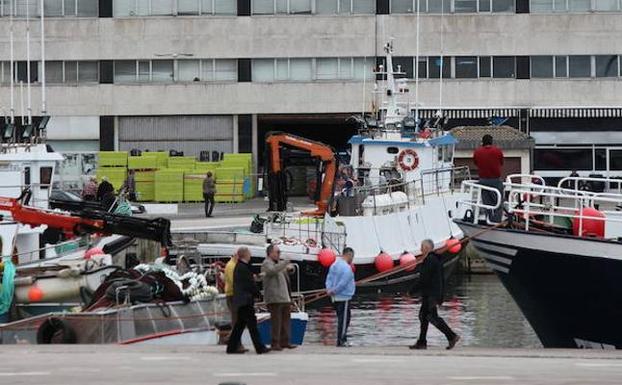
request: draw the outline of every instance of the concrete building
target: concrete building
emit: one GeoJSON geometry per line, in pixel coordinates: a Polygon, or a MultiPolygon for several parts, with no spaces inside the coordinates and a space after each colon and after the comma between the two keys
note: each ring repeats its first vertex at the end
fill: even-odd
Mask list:
{"type": "MultiPolygon", "coordinates": [[[[355,129],[346,119],[353,113],[371,109],[372,67],[382,63],[383,44],[393,36],[398,63],[409,78],[419,77],[419,86],[410,89],[424,119],[442,107],[451,126],[482,125],[495,118],[536,138],[532,168],[549,176],[562,176],[577,168],[580,173],[621,174],[622,170],[622,84],[620,64],[622,48],[622,0],[45,0],[47,111],[52,117],[48,137],[67,151],[92,151],[100,149],[174,149],[197,155],[201,151],[251,151],[261,157],[263,133],[278,128],[343,146],[355,129]],[[420,17],[414,11],[419,3],[420,17]]],[[[38,0],[0,0],[0,109],[10,114],[9,14],[14,10],[15,80],[27,81],[25,13],[38,15],[38,0]]],[[[39,18],[30,21],[34,115],[40,115],[40,83],[42,76],[39,18]]],[[[21,115],[19,87],[15,88],[15,115],[21,115]]]]}

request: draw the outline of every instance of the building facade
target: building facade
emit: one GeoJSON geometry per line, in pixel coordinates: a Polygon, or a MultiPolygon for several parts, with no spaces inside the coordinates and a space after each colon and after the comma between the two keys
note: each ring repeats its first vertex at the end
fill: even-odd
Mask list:
{"type": "MultiPolygon", "coordinates": [[[[355,128],[347,119],[352,114],[370,109],[375,76],[372,69],[383,63],[383,45],[393,37],[397,64],[407,77],[420,80],[409,88],[422,117],[431,117],[440,107],[452,126],[487,124],[490,119],[499,120],[533,136],[536,140],[532,168],[551,177],[571,172],[622,175],[622,0],[44,0],[47,113],[52,116],[47,137],[66,151],[134,148],[156,150],[174,149],[195,155],[201,151],[254,152],[261,159],[263,135],[269,130],[285,130],[309,136],[342,147],[355,128]]],[[[33,114],[40,115],[42,68],[40,48],[39,0],[0,0],[0,108],[5,116],[10,114],[10,28],[14,37],[14,115],[22,115],[19,82],[28,82],[25,29],[32,31],[30,74],[33,114]],[[25,12],[34,17],[26,23],[25,12]]]]}

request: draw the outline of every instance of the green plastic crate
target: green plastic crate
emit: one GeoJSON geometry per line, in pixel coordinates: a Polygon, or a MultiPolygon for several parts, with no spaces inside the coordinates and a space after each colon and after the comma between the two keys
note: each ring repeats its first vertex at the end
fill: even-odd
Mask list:
{"type": "Polygon", "coordinates": [[[168,168],[175,169],[190,170],[194,169],[196,161],[195,157],[168,157],[168,168]]]}
{"type": "Polygon", "coordinates": [[[166,168],[168,167],[168,163],[169,155],[167,152],[143,152],[142,155],[144,157],[154,157],[156,160],[156,165],[158,169],[166,168]]]}
{"type": "Polygon", "coordinates": [[[246,175],[243,167],[224,167],[220,166],[216,171],[216,175],[215,175],[217,183],[222,182],[237,182],[242,183],[246,175]]]}
{"type": "Polygon", "coordinates": [[[154,182],[141,182],[137,181],[136,184],[137,200],[142,202],[151,201],[155,200],[155,186],[154,182]]]}
{"type": "Polygon", "coordinates": [[[127,169],[120,167],[101,167],[96,170],[96,176],[99,184],[105,176],[108,181],[112,184],[115,189],[120,189],[124,182],[127,176],[127,169]]]}
{"type": "Polygon", "coordinates": [[[202,187],[205,176],[203,173],[190,172],[184,174],[184,201],[189,202],[196,202],[204,200],[203,195],[203,191],[202,187]]]}
{"type": "Polygon", "coordinates": [[[184,172],[179,170],[163,169],[155,172],[155,200],[159,202],[179,202],[183,201],[184,191],[184,172]]]}
{"type": "Polygon", "coordinates": [[[154,170],[158,168],[157,163],[157,158],[154,156],[140,156],[136,157],[130,156],[128,159],[128,169],[141,170],[154,170]]]}
{"type": "Polygon", "coordinates": [[[100,151],[98,154],[98,167],[126,167],[128,160],[128,153],[124,151],[100,151]]]}

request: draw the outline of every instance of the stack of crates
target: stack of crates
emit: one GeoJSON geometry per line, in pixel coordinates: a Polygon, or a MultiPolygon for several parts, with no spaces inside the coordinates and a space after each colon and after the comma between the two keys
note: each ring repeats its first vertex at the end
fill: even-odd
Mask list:
{"type": "Polygon", "coordinates": [[[195,162],[195,168],[191,171],[186,171],[184,174],[184,202],[198,202],[203,201],[203,194],[202,185],[207,172],[210,170],[215,177],[215,170],[219,167],[219,162],[195,162]]]}
{"type": "Polygon", "coordinates": [[[100,151],[98,157],[98,167],[96,173],[98,182],[102,181],[104,177],[112,184],[115,189],[119,189],[123,184],[127,175],[127,170],[128,156],[127,152],[119,151],[100,151]]]}
{"type": "Polygon", "coordinates": [[[155,171],[158,169],[157,164],[157,158],[154,156],[130,156],[128,159],[128,169],[135,170],[136,193],[138,201],[153,201],[155,197],[155,171]]]}
{"type": "Polygon", "coordinates": [[[173,169],[186,171],[190,171],[194,170],[196,161],[195,157],[168,157],[168,168],[173,169]]]}
{"type": "Polygon", "coordinates": [[[155,172],[155,200],[159,202],[182,202],[184,199],[184,171],[171,169],[162,169],[155,172]]]}
{"type": "Polygon", "coordinates": [[[252,178],[253,167],[252,162],[252,153],[236,153],[234,154],[224,154],[223,160],[221,163],[221,167],[232,168],[236,168],[240,167],[244,169],[243,190],[244,198],[249,199],[254,196],[255,186],[254,178],[252,178]]]}
{"type": "Polygon", "coordinates": [[[216,169],[216,189],[215,202],[242,202],[245,200],[244,189],[244,182],[246,175],[244,167],[224,167],[221,161],[221,166],[216,169]]]}
{"type": "Polygon", "coordinates": [[[157,169],[160,169],[168,167],[168,163],[169,155],[167,152],[143,152],[141,157],[151,157],[155,158],[155,162],[157,169]]]}

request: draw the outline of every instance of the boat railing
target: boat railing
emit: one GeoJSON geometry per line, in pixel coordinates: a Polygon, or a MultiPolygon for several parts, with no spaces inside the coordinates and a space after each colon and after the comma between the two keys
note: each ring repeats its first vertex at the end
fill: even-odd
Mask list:
{"type": "Polygon", "coordinates": [[[347,208],[337,207],[339,214],[347,216],[373,215],[384,214],[400,209],[410,208],[411,205],[418,205],[425,204],[426,197],[437,196],[457,190],[463,181],[471,179],[468,166],[459,166],[422,170],[420,178],[410,181],[382,184],[370,186],[358,186],[344,191],[336,197],[336,201],[347,208]],[[402,193],[406,195],[406,200],[401,199],[393,193],[402,193]],[[392,201],[387,201],[384,197],[389,197],[392,201]]]}
{"type": "Polygon", "coordinates": [[[478,181],[471,180],[467,181],[463,181],[461,185],[461,193],[467,194],[468,199],[459,199],[457,203],[460,206],[465,206],[470,208],[473,212],[473,217],[477,220],[482,212],[499,209],[503,203],[503,197],[500,191],[495,188],[479,184],[478,181]],[[484,203],[483,192],[489,192],[494,199],[490,199],[489,203],[484,203]]]}
{"type": "Polygon", "coordinates": [[[20,266],[27,265],[37,265],[48,264],[54,261],[56,261],[72,253],[82,250],[86,251],[90,246],[90,236],[84,236],[82,237],[72,239],[54,244],[49,244],[43,247],[36,249],[13,254],[17,259],[20,266]],[[39,259],[39,255],[46,254],[48,250],[55,250],[56,255],[52,257],[39,259]],[[24,264],[20,264],[19,260],[26,256],[35,256],[36,258],[24,264]]]}
{"type": "Polygon", "coordinates": [[[30,199],[25,205],[33,207],[43,208],[47,208],[49,201],[52,188],[52,184],[30,183],[31,184],[0,185],[0,195],[18,198],[15,194],[19,195],[27,189],[30,189],[31,193],[30,199]],[[42,198],[40,191],[45,191],[42,198]]]}
{"type": "Polygon", "coordinates": [[[603,178],[593,177],[569,176],[561,179],[558,183],[557,187],[569,190],[584,191],[590,191],[595,192],[593,186],[603,183],[601,186],[603,191],[611,192],[613,190],[622,195],[622,179],[603,178]]]}

